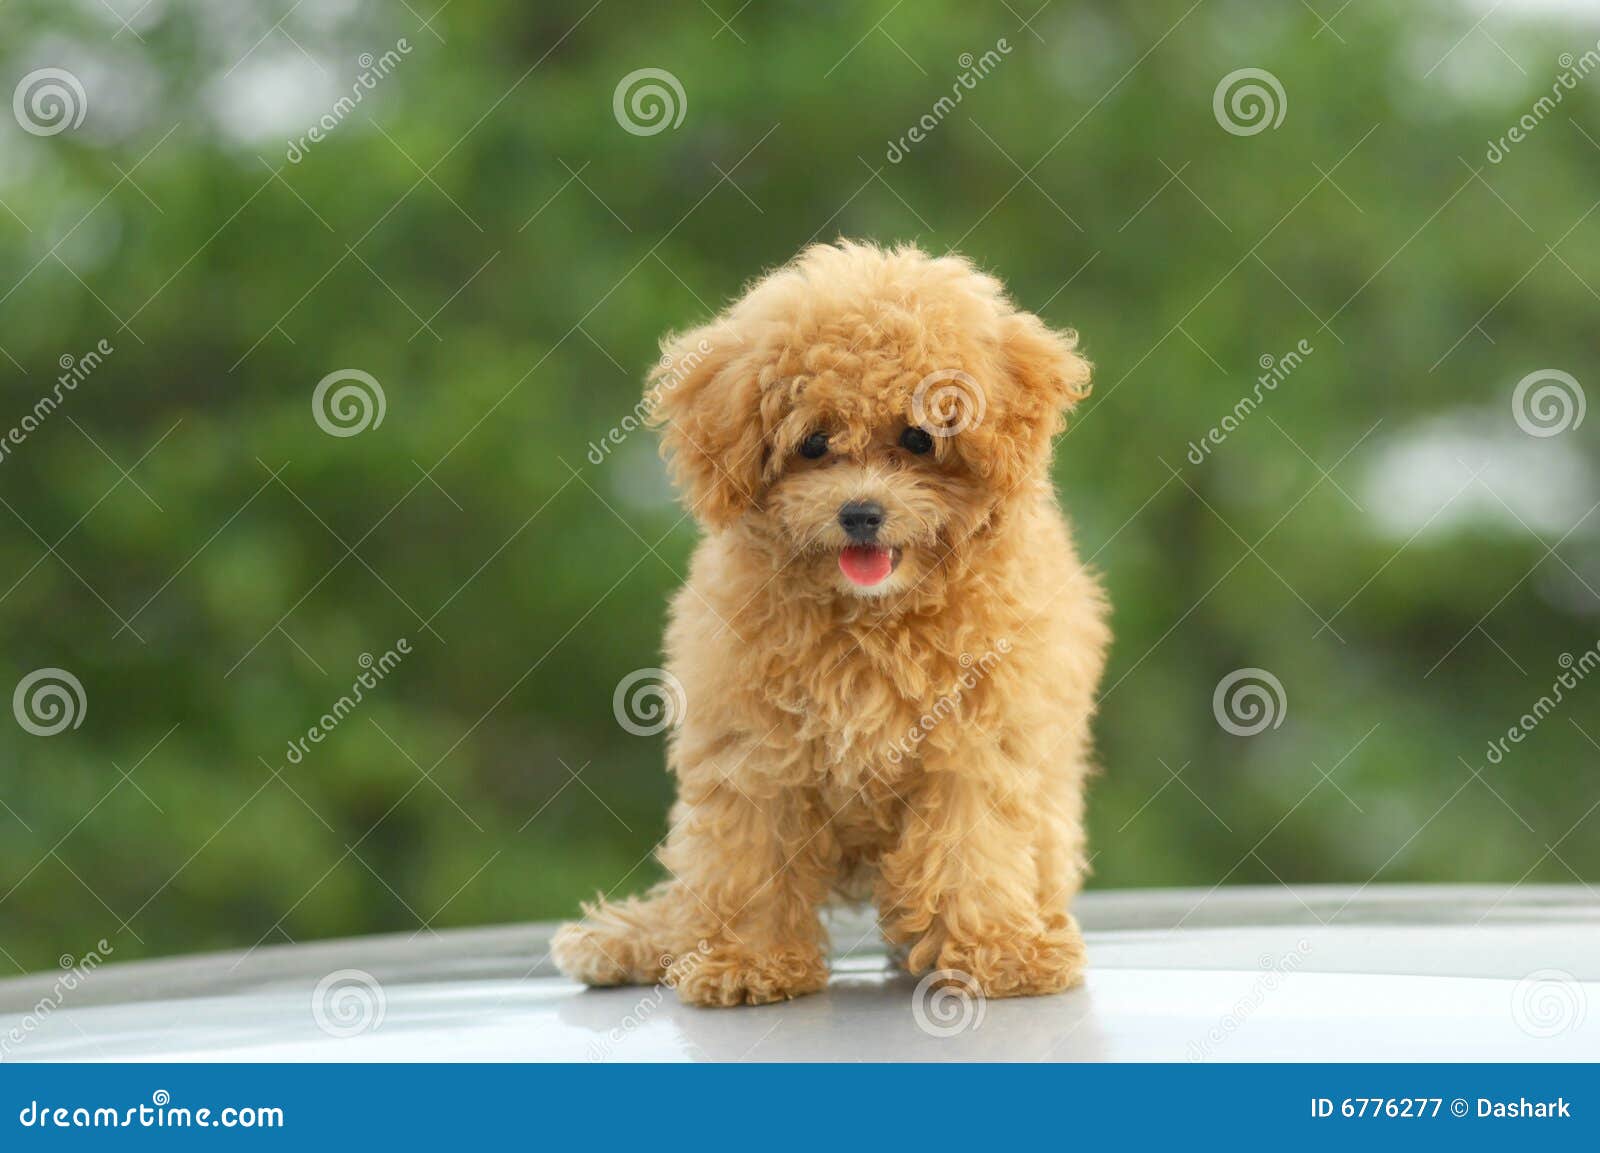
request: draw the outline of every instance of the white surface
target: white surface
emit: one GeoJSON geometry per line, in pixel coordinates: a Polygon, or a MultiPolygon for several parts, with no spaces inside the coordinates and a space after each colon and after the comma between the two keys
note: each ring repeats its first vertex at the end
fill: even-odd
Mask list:
{"type": "MultiPolygon", "coordinates": [[[[451,933],[425,943],[383,938],[104,968],[36,1025],[8,1060],[717,1060],[1600,1060],[1600,910],[1582,889],[1517,892],[1415,888],[1342,895],[1338,890],[1233,893],[1199,916],[1209,898],[1197,893],[1106,894],[1083,898],[1078,911],[1090,928],[1091,971],[1084,987],[1056,997],[947,1005],[964,1028],[940,1037],[918,1024],[915,980],[887,971],[873,935],[848,921],[836,927],[835,940],[866,942],[839,962],[828,991],[781,1005],[725,1010],[689,1009],[666,989],[583,990],[540,965],[544,927],[451,933]],[[330,1036],[312,1013],[316,986],[329,972],[363,967],[381,976],[382,997],[370,997],[353,1018],[354,1036],[330,1036]],[[184,990],[222,985],[227,973],[238,986],[191,997],[184,990]]],[[[50,976],[0,984],[0,1010],[32,1005],[50,976]]],[[[0,1039],[30,1014],[0,1012],[0,1039]]]]}
{"type": "MultiPolygon", "coordinates": [[[[26,1059],[318,1061],[595,1060],[642,1061],[839,1060],[1372,1060],[1600,1060],[1600,1026],[1592,1019],[1555,1037],[1535,1037],[1518,1026],[1515,981],[1297,972],[1263,995],[1260,972],[1100,969],[1078,990],[1052,998],[988,1003],[975,1026],[945,1038],[924,1033],[912,1015],[913,982],[876,973],[840,972],[827,993],[782,1005],[730,1011],[691,1010],[649,989],[586,991],[555,979],[408,986],[388,993],[384,1020],[374,1031],[346,1038],[331,1038],[313,1024],[306,996],[286,993],[100,1008],[66,1013],[19,1049],[26,1059]]],[[[1600,984],[1589,982],[1583,996],[1600,1005],[1600,984]]]]}

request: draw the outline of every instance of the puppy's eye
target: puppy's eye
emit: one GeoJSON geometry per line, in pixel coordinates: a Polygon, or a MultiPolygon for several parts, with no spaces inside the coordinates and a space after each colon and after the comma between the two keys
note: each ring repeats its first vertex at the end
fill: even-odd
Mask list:
{"type": "Polygon", "coordinates": [[[819,459],[827,453],[828,447],[828,438],[826,433],[818,431],[811,434],[802,442],[799,448],[800,455],[808,459],[819,459]]]}
{"type": "Polygon", "coordinates": [[[901,434],[899,442],[900,446],[909,452],[918,455],[926,454],[933,448],[933,437],[923,429],[915,427],[907,427],[901,434]]]}

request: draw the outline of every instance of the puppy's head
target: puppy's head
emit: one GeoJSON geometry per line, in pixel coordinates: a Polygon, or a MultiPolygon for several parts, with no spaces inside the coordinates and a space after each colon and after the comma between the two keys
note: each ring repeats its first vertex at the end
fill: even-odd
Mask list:
{"type": "Polygon", "coordinates": [[[667,341],[648,388],[653,422],[660,426],[670,469],[696,518],[712,532],[740,526],[775,545],[787,573],[844,595],[871,597],[909,587],[996,522],[1006,502],[1034,489],[1046,476],[1051,440],[1067,410],[1088,392],[1090,365],[1077,354],[1074,333],[1053,331],[1011,304],[999,283],[961,258],[845,242],[813,248],[761,280],[711,323],[667,341]]]}

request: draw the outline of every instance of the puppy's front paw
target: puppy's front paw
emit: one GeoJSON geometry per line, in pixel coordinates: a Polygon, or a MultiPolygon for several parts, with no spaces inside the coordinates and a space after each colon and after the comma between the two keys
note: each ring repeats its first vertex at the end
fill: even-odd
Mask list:
{"type": "Polygon", "coordinates": [[[678,959],[667,972],[665,982],[676,989],[681,1000],[688,1004],[719,1007],[743,1004],[766,1004],[821,990],[827,982],[828,970],[820,952],[814,948],[779,948],[761,952],[723,942],[704,951],[691,952],[678,959]]]}
{"type": "Polygon", "coordinates": [[[1051,994],[1068,989],[1081,981],[1086,955],[1084,943],[1076,925],[1070,921],[1063,927],[1053,927],[1042,932],[1003,937],[983,942],[947,941],[939,952],[937,968],[956,971],[970,976],[985,996],[994,998],[1051,994]]]}

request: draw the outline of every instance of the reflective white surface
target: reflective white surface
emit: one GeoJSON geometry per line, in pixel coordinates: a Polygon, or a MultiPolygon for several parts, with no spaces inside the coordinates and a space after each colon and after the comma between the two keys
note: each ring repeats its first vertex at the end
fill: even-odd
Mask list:
{"type": "Polygon", "coordinates": [[[780,1005],[728,1010],[686,1008],[666,989],[585,990],[549,973],[540,955],[543,927],[447,933],[426,942],[379,938],[101,969],[52,1012],[30,1012],[51,977],[0,983],[0,1038],[27,1021],[33,1026],[5,1059],[738,1061],[743,1060],[1195,1060],[1376,1059],[1600,1060],[1600,910],[1583,890],[1373,890],[1355,895],[1326,890],[1229,895],[1221,912],[1198,893],[1092,894],[1078,908],[1089,930],[1091,969],[1084,987],[1056,997],[987,1002],[918,999],[916,981],[886,970],[869,924],[845,918],[835,929],[836,943],[863,942],[838,962],[827,992],[780,1005]],[[339,1012],[312,1009],[319,980],[346,967],[373,972],[382,994],[364,988],[339,1012]]]}

